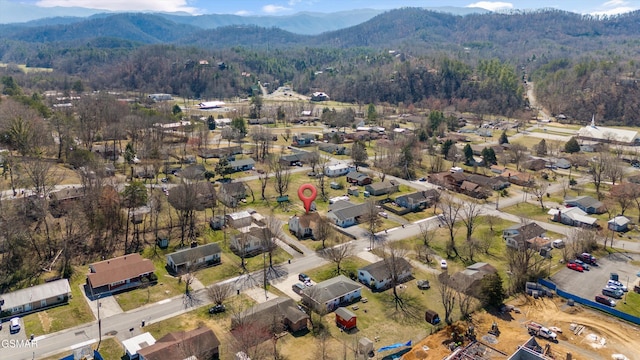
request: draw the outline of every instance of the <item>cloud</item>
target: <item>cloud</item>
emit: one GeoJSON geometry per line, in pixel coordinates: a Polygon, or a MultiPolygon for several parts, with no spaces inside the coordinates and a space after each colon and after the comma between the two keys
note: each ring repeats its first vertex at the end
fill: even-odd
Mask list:
{"type": "Polygon", "coordinates": [[[113,11],[147,11],[170,12],[186,12],[194,14],[199,12],[198,8],[188,6],[188,0],[111,0],[107,1],[101,0],[39,0],[36,5],[42,7],[78,7],[89,8],[113,11]]]}
{"type": "Polygon", "coordinates": [[[466,7],[470,7],[481,8],[492,11],[504,10],[509,9],[513,9],[514,7],[512,3],[504,2],[481,1],[479,2],[473,3],[466,6],[466,7]]]}
{"type": "Polygon", "coordinates": [[[240,10],[236,12],[235,11],[234,15],[243,16],[247,16],[251,14],[251,12],[246,10],[240,10]]]}
{"type": "Polygon", "coordinates": [[[597,10],[590,12],[590,14],[595,15],[605,15],[609,16],[613,15],[617,15],[637,10],[639,8],[630,6],[629,1],[623,0],[609,0],[601,5],[597,10]]]}
{"type": "Polygon", "coordinates": [[[263,12],[271,14],[286,11],[291,10],[290,8],[282,7],[284,6],[273,5],[269,4],[271,5],[266,5],[262,7],[262,10],[263,12]]]}

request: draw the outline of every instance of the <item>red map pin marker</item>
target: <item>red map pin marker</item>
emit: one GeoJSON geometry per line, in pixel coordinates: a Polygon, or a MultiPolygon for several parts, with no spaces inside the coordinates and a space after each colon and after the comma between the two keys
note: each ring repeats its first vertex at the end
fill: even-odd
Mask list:
{"type": "Polygon", "coordinates": [[[303,202],[306,213],[309,213],[311,205],[311,204],[316,198],[317,194],[317,190],[315,186],[311,184],[307,183],[300,186],[298,190],[298,195],[299,197],[303,202]],[[307,197],[304,193],[305,190],[310,190],[312,195],[308,196],[307,197]]]}

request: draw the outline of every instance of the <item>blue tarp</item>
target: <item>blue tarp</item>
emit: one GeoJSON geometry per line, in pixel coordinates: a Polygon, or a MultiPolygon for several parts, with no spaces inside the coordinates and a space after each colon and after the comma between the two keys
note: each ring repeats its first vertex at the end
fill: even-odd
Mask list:
{"type": "Polygon", "coordinates": [[[383,347],[379,348],[378,351],[379,352],[388,351],[386,350],[391,350],[406,346],[410,346],[412,345],[412,341],[410,339],[408,342],[404,343],[398,343],[383,347]]]}

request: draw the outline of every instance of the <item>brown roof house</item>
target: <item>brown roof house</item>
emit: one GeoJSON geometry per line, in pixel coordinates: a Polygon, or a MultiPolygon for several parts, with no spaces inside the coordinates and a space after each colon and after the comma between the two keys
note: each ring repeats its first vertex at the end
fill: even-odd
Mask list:
{"type": "Polygon", "coordinates": [[[225,206],[232,208],[236,208],[239,202],[246,197],[246,190],[244,182],[231,182],[229,183],[222,183],[220,186],[218,198],[225,206]]]}
{"type": "Polygon", "coordinates": [[[515,249],[524,250],[528,248],[528,244],[527,241],[538,237],[544,238],[546,230],[536,223],[532,222],[527,224],[517,224],[503,230],[503,237],[505,240],[507,246],[515,249]]]}
{"type": "Polygon", "coordinates": [[[308,238],[314,238],[314,229],[316,229],[318,224],[321,220],[320,215],[316,212],[309,212],[311,213],[306,213],[299,216],[297,215],[292,216],[288,221],[289,231],[293,234],[299,239],[308,238]]]}
{"type": "Polygon", "coordinates": [[[281,332],[286,329],[292,332],[296,332],[306,330],[309,318],[307,314],[299,309],[295,301],[287,297],[278,297],[256,305],[238,314],[232,315],[231,324],[232,333],[236,335],[240,332],[250,331],[254,337],[266,340],[273,336],[273,331],[281,332]]]}
{"type": "Polygon", "coordinates": [[[219,350],[220,342],[213,331],[204,325],[198,328],[190,331],[180,331],[169,333],[155,342],[155,344],[145,347],[137,351],[140,360],[169,360],[173,359],[177,360],[182,359],[215,360],[219,359],[219,350]]]}
{"type": "Polygon", "coordinates": [[[148,278],[152,283],[157,281],[154,274],[155,268],[151,260],[142,258],[139,253],[134,253],[94,263],[89,265],[90,272],[87,276],[87,293],[92,297],[105,293],[113,293],[135,288],[141,285],[143,278],[148,278]]]}
{"type": "Polygon", "coordinates": [[[49,205],[52,216],[56,217],[60,217],[67,214],[73,204],[77,203],[77,202],[85,197],[85,192],[83,187],[74,188],[63,189],[53,192],[49,196],[50,200],[49,205]]]}

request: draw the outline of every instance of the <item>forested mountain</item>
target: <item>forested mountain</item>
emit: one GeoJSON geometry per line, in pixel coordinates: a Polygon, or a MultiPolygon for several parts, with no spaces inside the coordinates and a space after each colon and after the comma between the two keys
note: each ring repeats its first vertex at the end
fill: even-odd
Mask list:
{"type": "Polygon", "coordinates": [[[495,14],[475,14],[460,16],[414,8],[406,8],[386,12],[356,26],[315,36],[294,34],[281,29],[237,25],[207,30],[169,20],[170,16],[143,14],[103,15],[77,23],[25,28],[5,25],[0,34],[0,60],[56,69],[65,75],[49,81],[26,79],[41,88],[77,77],[95,90],[109,88],[153,92],[161,91],[196,98],[226,98],[246,95],[258,78],[272,88],[289,82],[299,92],[328,91],[333,99],[358,103],[440,103],[484,113],[513,114],[524,106],[522,80],[535,80],[540,99],[555,113],[563,113],[575,119],[593,113],[606,121],[627,124],[638,123],[637,53],[640,31],[640,11],[613,17],[598,18],[554,10],[495,14]],[[208,65],[198,64],[206,58],[208,65]]]}

